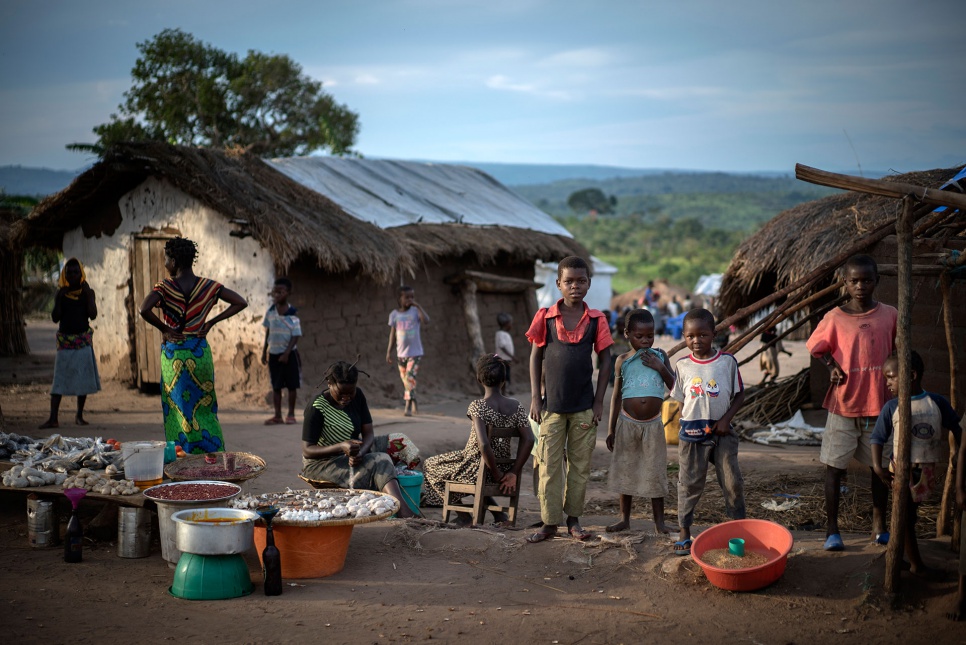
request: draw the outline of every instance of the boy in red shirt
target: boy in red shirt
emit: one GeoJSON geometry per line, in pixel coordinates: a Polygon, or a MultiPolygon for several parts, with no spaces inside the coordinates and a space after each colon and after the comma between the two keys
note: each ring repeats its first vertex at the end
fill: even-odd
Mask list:
{"type": "Polygon", "coordinates": [[[526,335],[532,346],[530,362],[531,401],[530,418],[540,424],[539,442],[534,452],[539,468],[538,496],[541,507],[542,529],[526,538],[530,542],[540,542],[555,536],[563,512],[567,514],[567,525],[570,536],[579,540],[589,540],[591,533],[583,530],[578,521],[583,509],[592,453],[596,442],[597,428],[602,416],[604,398],[611,371],[610,346],[614,344],[606,318],[602,312],[588,307],[584,301],[591,282],[590,268],[583,258],[571,256],[559,261],[556,285],[564,297],[551,307],[539,309],[526,335]],[[595,395],[592,353],[597,353],[599,370],[595,395]],[[541,376],[545,372],[546,406],[541,398],[541,376]],[[567,447],[566,493],[564,497],[564,451],[567,447]]]}
{"type": "Polygon", "coordinates": [[[890,535],[884,530],[888,489],[875,473],[871,445],[872,432],[879,413],[890,397],[882,371],[882,365],[894,351],[898,313],[895,308],[874,299],[874,291],[879,279],[875,260],[867,255],[854,255],[844,265],[846,291],[852,299],[828,313],[820,322],[806,344],[808,351],[824,362],[830,371],[831,384],[823,404],[828,414],[819,460],[826,465],[825,492],[827,519],[827,538],[823,548],[831,552],[845,549],[838,526],[838,511],[842,479],[852,457],[870,468],[873,505],[873,533],[876,544],[886,545],[890,535]]]}

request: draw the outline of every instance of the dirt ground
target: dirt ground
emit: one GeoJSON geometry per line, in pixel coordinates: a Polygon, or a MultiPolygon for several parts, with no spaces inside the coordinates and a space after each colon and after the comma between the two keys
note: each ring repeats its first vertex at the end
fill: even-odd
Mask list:
{"type": "MultiPolygon", "coordinates": [[[[482,642],[591,643],[683,642],[817,643],[966,643],[966,627],[945,620],[955,592],[956,556],[949,551],[948,538],[919,540],[927,564],[948,572],[945,581],[926,581],[904,573],[900,596],[888,599],[882,591],[886,550],[872,545],[868,532],[868,475],[857,467],[849,472],[850,502],[846,552],[822,551],[821,471],[817,448],[741,445],[741,465],[746,478],[749,516],[773,520],[793,528],[795,543],[784,575],[772,586],[754,593],[731,593],[712,586],[691,558],[673,556],[668,538],[654,534],[649,508],[636,503],[630,531],[615,535],[602,531],[617,515],[616,496],[606,490],[603,474],[610,459],[600,430],[583,523],[597,535],[587,543],[561,538],[533,546],[524,542],[525,531],[447,529],[436,522],[393,520],[355,527],[343,572],[324,579],[286,580],[282,597],[263,596],[260,567],[254,553],[246,556],[256,588],[252,596],[222,601],[185,601],[168,595],[172,574],[155,540],[150,558],[119,559],[111,527],[86,544],[82,564],[65,564],[60,550],[28,547],[24,493],[0,491],[0,532],[3,626],[9,642],[90,643],[116,642],[293,643],[323,640],[336,643],[482,642]],[[761,508],[760,502],[777,492],[800,493],[814,503],[793,518],[761,508]]],[[[300,426],[263,426],[269,407],[222,398],[220,415],[229,449],[257,453],[267,461],[269,470],[249,484],[253,494],[298,487],[300,426]]],[[[46,418],[53,352],[44,339],[53,335],[49,323],[30,323],[33,354],[15,361],[0,359],[0,400],[7,431],[39,436],[36,426],[46,418]]],[[[109,383],[102,392],[89,398],[86,416],[92,425],[82,429],[72,425],[74,399],[64,399],[61,434],[112,437],[122,441],[162,436],[159,398],[109,383]]],[[[467,394],[424,393],[419,417],[405,418],[401,409],[373,409],[377,432],[400,431],[410,435],[425,456],[462,447],[470,430],[465,415],[467,394]]],[[[721,499],[713,476],[697,513],[697,532],[722,519],[721,499]]],[[[524,485],[519,527],[539,520],[539,507],[529,485],[524,485]]],[[[807,361],[802,343],[788,343],[794,357],[783,361],[784,374],[792,374],[807,361]]],[[[673,486],[667,501],[670,523],[675,522],[676,495],[673,486]]],[[[747,383],[758,382],[757,369],[750,365],[742,371],[747,383]]],[[[92,501],[83,507],[88,522],[101,508],[92,501]]],[[[439,509],[423,509],[430,520],[440,519],[439,509]]]]}

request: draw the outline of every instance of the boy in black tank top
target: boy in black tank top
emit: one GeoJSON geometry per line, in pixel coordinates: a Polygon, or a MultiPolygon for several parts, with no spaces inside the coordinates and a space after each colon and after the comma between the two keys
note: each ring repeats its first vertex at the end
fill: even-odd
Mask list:
{"type": "Polygon", "coordinates": [[[564,297],[553,306],[538,311],[527,333],[532,346],[530,364],[531,397],[530,418],[540,423],[539,442],[534,452],[539,469],[538,497],[541,507],[542,529],[527,538],[528,542],[540,542],[555,536],[563,513],[567,514],[567,525],[570,536],[580,540],[590,539],[591,535],[580,526],[579,518],[583,510],[591,458],[603,409],[603,401],[611,370],[610,347],[613,343],[607,322],[600,311],[589,308],[583,301],[591,282],[590,267],[582,258],[571,256],[559,261],[556,285],[564,297]],[[596,391],[593,382],[593,353],[598,355],[599,370],[596,391]],[[541,374],[545,374],[546,407],[540,396],[541,374]],[[566,498],[564,494],[564,448],[567,452],[566,498]]]}

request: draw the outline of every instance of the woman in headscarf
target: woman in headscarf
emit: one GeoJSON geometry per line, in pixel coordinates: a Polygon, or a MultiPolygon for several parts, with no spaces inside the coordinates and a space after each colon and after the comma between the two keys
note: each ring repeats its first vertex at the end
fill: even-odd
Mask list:
{"type": "Polygon", "coordinates": [[[100,391],[100,380],[92,345],[92,330],[88,321],[97,317],[95,293],[87,282],[83,266],[75,257],[66,261],[61,273],[52,315],[53,322],[59,323],[53,383],[51,389],[49,418],[39,429],[59,428],[59,407],[63,396],[77,396],[75,423],[82,426],[88,425],[83,416],[87,395],[100,391]]]}
{"type": "Polygon", "coordinates": [[[165,267],[170,277],[159,282],[141,304],[140,315],[147,322],[162,332],[161,362],[162,372],[161,396],[166,440],[175,441],[187,454],[225,451],[224,439],[217,415],[213,360],[206,336],[215,324],[233,316],[247,307],[247,300],[213,280],[195,275],[192,269],[198,246],[192,241],[184,238],[173,238],[165,244],[165,267]],[[207,316],[219,299],[230,305],[208,321],[207,316]],[[160,309],[161,317],[154,313],[155,308],[160,309]]]}

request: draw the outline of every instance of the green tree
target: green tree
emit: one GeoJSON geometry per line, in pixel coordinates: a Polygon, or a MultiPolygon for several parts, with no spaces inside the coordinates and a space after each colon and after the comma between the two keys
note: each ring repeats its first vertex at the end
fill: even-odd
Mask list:
{"type": "Polygon", "coordinates": [[[612,213],[617,204],[617,200],[613,196],[609,198],[599,188],[587,188],[573,193],[568,197],[567,202],[570,209],[577,213],[586,213],[591,211],[595,211],[600,214],[605,214],[612,213]]]}
{"type": "Polygon", "coordinates": [[[177,29],[166,29],[152,39],[138,44],[140,54],[132,70],[133,87],[124,94],[125,100],[108,122],[94,127],[98,142],[69,144],[66,148],[101,154],[114,143],[133,140],[152,140],[204,147],[240,146],[261,157],[302,155],[323,149],[337,155],[350,153],[359,129],[358,116],[322,90],[322,84],[303,74],[301,66],[285,55],[265,54],[252,50],[243,58],[204,43],[177,29]]]}

